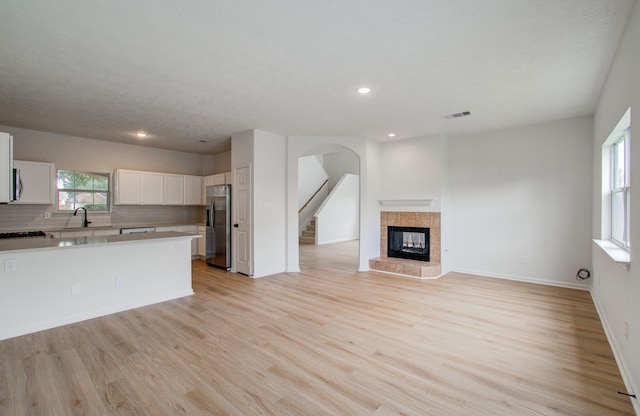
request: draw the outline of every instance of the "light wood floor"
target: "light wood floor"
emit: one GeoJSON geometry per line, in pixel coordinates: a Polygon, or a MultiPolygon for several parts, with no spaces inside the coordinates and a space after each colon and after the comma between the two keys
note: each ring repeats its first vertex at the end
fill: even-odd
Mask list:
{"type": "Polygon", "coordinates": [[[256,280],[207,267],[202,261],[193,261],[195,296],[189,297],[0,342],[0,415],[255,415],[633,415],[629,399],[617,394],[624,386],[588,292],[453,274],[437,280],[422,281],[374,272],[355,273],[357,245],[351,243],[318,248],[306,245],[302,250],[302,273],[282,274],[256,280]]]}

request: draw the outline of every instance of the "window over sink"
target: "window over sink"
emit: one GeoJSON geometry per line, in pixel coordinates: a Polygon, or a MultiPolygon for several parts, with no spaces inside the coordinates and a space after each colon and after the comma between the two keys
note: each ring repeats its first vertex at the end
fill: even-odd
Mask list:
{"type": "Polygon", "coordinates": [[[70,170],[57,170],[57,177],[58,211],[74,211],[78,208],[84,208],[89,211],[110,211],[110,173],[87,172],[70,170]]]}

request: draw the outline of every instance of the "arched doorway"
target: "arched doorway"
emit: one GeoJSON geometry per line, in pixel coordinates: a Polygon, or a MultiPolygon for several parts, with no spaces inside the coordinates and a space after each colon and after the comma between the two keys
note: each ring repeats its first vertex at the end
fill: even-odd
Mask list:
{"type": "Polygon", "coordinates": [[[360,216],[360,158],[355,152],[341,145],[321,145],[304,152],[298,159],[298,236],[299,262],[301,271],[312,269],[329,269],[349,271],[357,270],[359,262],[360,216]]]}

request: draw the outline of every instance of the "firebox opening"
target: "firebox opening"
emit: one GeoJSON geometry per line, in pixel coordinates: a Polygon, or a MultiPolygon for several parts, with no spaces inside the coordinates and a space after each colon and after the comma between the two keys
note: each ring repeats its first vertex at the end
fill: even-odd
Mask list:
{"type": "Polygon", "coordinates": [[[418,227],[404,227],[388,226],[388,238],[387,257],[393,257],[430,262],[429,251],[430,229],[418,227]]]}

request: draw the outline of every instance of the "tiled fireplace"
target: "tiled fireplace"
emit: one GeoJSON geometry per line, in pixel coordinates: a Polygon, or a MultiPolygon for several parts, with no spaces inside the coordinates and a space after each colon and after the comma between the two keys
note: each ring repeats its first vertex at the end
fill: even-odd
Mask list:
{"type": "Polygon", "coordinates": [[[422,278],[431,278],[439,276],[441,272],[441,221],[439,212],[381,212],[380,249],[380,257],[368,260],[370,269],[407,275],[422,278]],[[393,257],[388,257],[389,248],[388,243],[389,227],[401,227],[398,229],[404,231],[404,242],[399,245],[406,247],[408,251],[415,251],[414,247],[428,246],[429,251],[427,257],[430,261],[425,261],[393,257]],[[428,229],[426,233],[429,239],[427,244],[416,237],[415,230],[428,229]]]}

